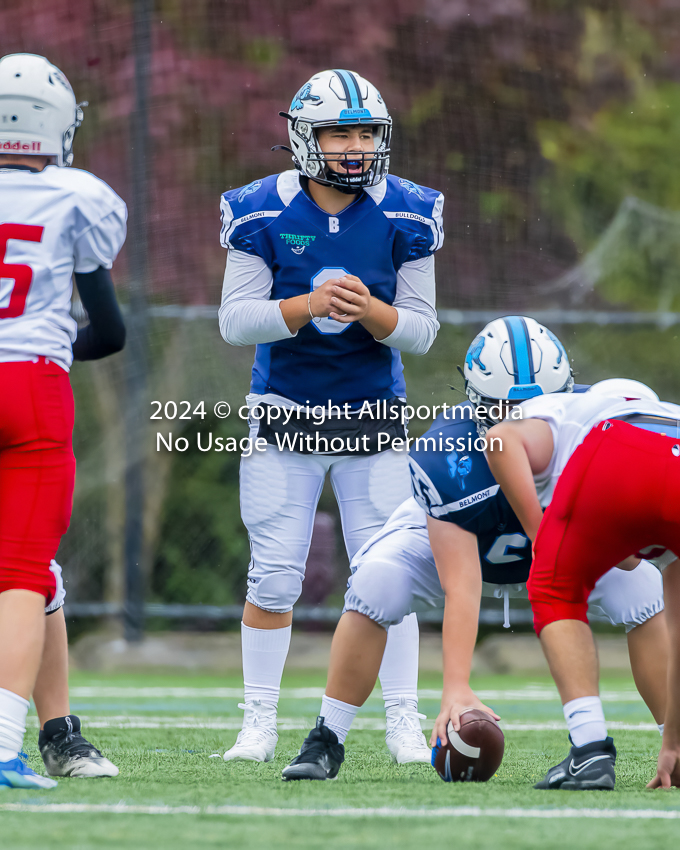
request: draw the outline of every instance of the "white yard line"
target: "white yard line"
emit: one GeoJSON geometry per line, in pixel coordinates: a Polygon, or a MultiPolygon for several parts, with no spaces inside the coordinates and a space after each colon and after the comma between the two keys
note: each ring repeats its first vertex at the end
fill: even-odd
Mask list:
{"type": "MultiPolygon", "coordinates": [[[[242,729],[242,718],[203,718],[191,716],[162,716],[132,715],[92,716],[81,715],[80,719],[86,729],[184,729],[233,731],[242,729]]],[[[505,731],[564,731],[566,727],[563,720],[530,723],[518,722],[500,722],[505,731]]],[[[296,718],[278,717],[278,731],[309,730],[313,724],[314,717],[296,718]]],[[[606,726],[612,731],[649,731],[658,732],[656,724],[649,722],[636,723],[617,721],[609,721],[606,726]]],[[[359,718],[354,721],[352,728],[357,731],[385,731],[385,718],[359,718]]],[[[37,717],[31,717],[27,723],[37,729],[38,723],[37,717]]]]}
{"type": "Polygon", "coordinates": [[[88,813],[166,815],[188,814],[197,815],[232,816],[372,818],[448,818],[452,817],[538,819],[607,819],[680,820],[680,810],[630,809],[599,809],[557,808],[547,809],[515,808],[507,809],[472,807],[412,808],[308,808],[275,808],[248,806],[150,806],[119,804],[88,804],[66,803],[45,804],[5,803],[0,805],[0,811],[9,812],[57,814],[74,813],[88,813]]]}
{"type": "MultiPolygon", "coordinates": [[[[122,698],[133,699],[144,698],[167,699],[243,699],[243,692],[242,688],[134,687],[85,686],[71,688],[70,692],[72,699],[101,698],[122,698]]],[[[558,701],[557,690],[551,687],[529,685],[524,688],[509,690],[477,690],[477,696],[483,701],[489,700],[502,701],[558,701]]],[[[283,688],[281,692],[281,699],[301,700],[306,699],[320,699],[324,693],[324,688],[283,688]]],[[[635,690],[611,691],[602,692],[602,700],[606,702],[641,702],[641,696],[635,690]]],[[[418,695],[423,699],[440,699],[442,691],[435,689],[421,689],[418,695]]],[[[381,695],[379,691],[375,691],[371,698],[380,699],[381,695]]]]}

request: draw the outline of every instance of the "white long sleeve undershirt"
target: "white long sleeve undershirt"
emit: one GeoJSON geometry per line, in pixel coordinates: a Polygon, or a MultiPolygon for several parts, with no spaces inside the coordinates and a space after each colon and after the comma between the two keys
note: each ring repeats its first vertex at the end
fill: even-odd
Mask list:
{"type": "MultiPolygon", "coordinates": [[[[229,248],[227,259],[219,317],[221,335],[230,344],[240,346],[271,342],[296,336],[287,327],[280,308],[280,300],[270,300],[273,278],[271,270],[261,257],[229,248]]],[[[399,314],[395,331],[379,342],[410,354],[425,354],[431,346],[439,328],[435,307],[434,255],[405,263],[398,271],[394,306],[399,314]]]]}

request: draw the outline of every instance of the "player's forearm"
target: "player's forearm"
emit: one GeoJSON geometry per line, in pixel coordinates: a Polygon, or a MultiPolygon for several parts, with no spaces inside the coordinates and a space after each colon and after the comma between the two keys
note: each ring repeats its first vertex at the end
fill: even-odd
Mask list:
{"type": "Polygon", "coordinates": [[[680,560],[675,560],[666,570],[664,574],[664,594],[666,617],[669,635],[668,691],[667,698],[667,705],[664,730],[664,746],[676,748],[680,747],[680,560]]]}
{"type": "Polygon", "coordinates": [[[368,313],[359,321],[376,340],[381,341],[390,336],[394,331],[397,326],[398,318],[398,312],[394,307],[385,303],[374,297],[371,297],[369,309],[368,313]]]}
{"type": "Polygon", "coordinates": [[[388,346],[410,354],[423,355],[427,352],[435,340],[439,327],[435,304],[436,297],[435,266],[434,255],[404,263],[398,271],[395,297],[392,306],[397,310],[398,318],[396,327],[389,336],[378,340],[388,346]]]}
{"type": "Polygon", "coordinates": [[[428,352],[435,339],[440,326],[434,310],[431,315],[402,308],[396,308],[398,316],[398,322],[393,332],[388,337],[378,340],[384,344],[408,354],[423,355],[428,352]]]}
{"type": "Polygon", "coordinates": [[[528,537],[534,541],[542,518],[542,510],[537,496],[530,462],[518,429],[511,424],[507,423],[495,426],[487,433],[487,459],[492,473],[518,518],[528,537]]]}
{"type": "Polygon", "coordinates": [[[291,297],[280,302],[280,308],[286,325],[291,333],[294,334],[312,320],[309,309],[310,305],[310,300],[308,294],[304,294],[299,296],[291,297]]]}
{"type": "Polygon", "coordinates": [[[89,273],[75,273],[76,284],[84,307],[88,314],[90,321],[88,325],[79,329],[73,347],[74,359],[81,361],[99,359],[118,352],[124,348],[126,336],[126,330],[116,297],[110,273],[107,269],[100,267],[89,273]]]}
{"type": "Polygon", "coordinates": [[[219,316],[220,331],[225,341],[232,345],[240,346],[269,343],[294,336],[296,331],[288,328],[284,320],[279,300],[272,300],[273,274],[267,263],[259,256],[242,251],[229,249],[227,257],[219,316]]]}
{"type": "Polygon", "coordinates": [[[460,587],[446,594],[442,634],[443,654],[443,700],[454,699],[456,694],[468,688],[472,665],[473,654],[477,638],[481,591],[481,577],[475,587],[469,585],[460,587]]]}
{"type": "Polygon", "coordinates": [[[666,746],[674,748],[680,748],[680,650],[671,644],[669,657],[667,703],[663,739],[666,746]]]}
{"type": "Polygon", "coordinates": [[[227,343],[238,346],[261,344],[288,338],[296,334],[287,327],[282,315],[281,302],[245,299],[223,301],[219,311],[219,325],[221,334],[227,343]]]}

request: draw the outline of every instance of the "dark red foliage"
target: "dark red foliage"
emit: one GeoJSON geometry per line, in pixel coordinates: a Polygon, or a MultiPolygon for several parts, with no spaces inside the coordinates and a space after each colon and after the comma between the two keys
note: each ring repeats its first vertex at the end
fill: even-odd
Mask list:
{"type": "MultiPolygon", "coordinates": [[[[219,297],[224,254],[219,245],[219,196],[225,189],[289,167],[287,155],[270,153],[271,144],[286,142],[285,122],[278,117],[302,82],[322,67],[350,67],[378,85],[395,118],[393,171],[445,191],[447,241],[438,265],[442,306],[504,306],[518,309],[531,300],[534,286],[553,277],[576,260],[576,251],[557,222],[543,210],[537,186],[547,167],[538,150],[535,124],[544,118],[569,122],[627,85],[614,60],[584,91],[577,69],[586,8],[613,18],[628,14],[652,32],[662,48],[650,73],[674,78],[680,74],[680,10],[673,0],[386,0],[156,0],[150,85],[150,290],[157,300],[215,304],[219,297]]],[[[76,164],[92,170],[130,199],[130,114],[135,109],[132,0],[5,0],[0,11],[3,52],[25,51],[44,54],[65,71],[79,99],[90,101],[86,122],[76,142],[76,164]]],[[[119,280],[125,277],[125,257],[117,268],[119,280]]]]}

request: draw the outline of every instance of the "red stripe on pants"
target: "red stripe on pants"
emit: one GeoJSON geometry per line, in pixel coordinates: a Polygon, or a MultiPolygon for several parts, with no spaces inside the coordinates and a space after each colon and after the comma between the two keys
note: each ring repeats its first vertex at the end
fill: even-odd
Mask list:
{"type": "Polygon", "coordinates": [[[565,619],[587,621],[587,600],[598,579],[613,566],[647,546],[660,544],[676,553],[680,553],[680,441],[615,420],[602,422],[592,430],[571,457],[557,483],[552,502],[544,514],[534,546],[534,556],[528,586],[536,633],[552,622],[565,619]]]}
{"type": "Polygon", "coordinates": [[[24,589],[41,593],[50,601],[55,591],[55,578],[48,567],[70,522],[75,474],[75,460],[72,448],[74,405],[68,373],[58,366],[41,358],[39,362],[0,362],[0,593],[9,589],[24,589]]]}

